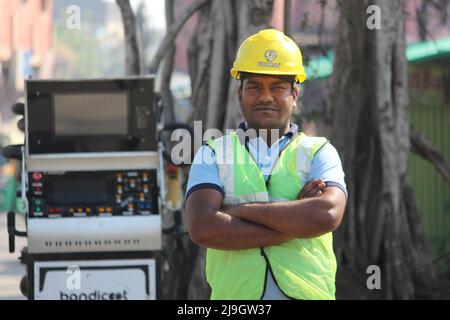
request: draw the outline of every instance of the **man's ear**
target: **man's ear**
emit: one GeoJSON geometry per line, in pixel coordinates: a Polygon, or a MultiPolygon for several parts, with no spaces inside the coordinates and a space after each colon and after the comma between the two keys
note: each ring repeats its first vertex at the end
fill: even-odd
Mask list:
{"type": "Polygon", "coordinates": [[[297,101],[299,97],[299,94],[300,90],[298,86],[296,85],[294,85],[292,93],[293,98],[293,102],[294,108],[297,107],[297,101]]]}
{"type": "Polygon", "coordinates": [[[242,90],[240,85],[238,88],[237,94],[239,102],[242,102],[242,90]]]}
{"type": "Polygon", "coordinates": [[[297,100],[299,96],[300,88],[296,85],[294,84],[293,88],[293,92],[292,93],[295,101],[296,100],[297,100]]]}

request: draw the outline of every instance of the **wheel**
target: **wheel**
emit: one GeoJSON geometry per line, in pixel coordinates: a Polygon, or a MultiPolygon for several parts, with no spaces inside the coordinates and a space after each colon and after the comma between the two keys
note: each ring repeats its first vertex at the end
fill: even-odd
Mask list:
{"type": "Polygon", "coordinates": [[[27,277],[25,274],[24,278],[23,276],[20,282],[20,290],[22,294],[26,297],[28,297],[28,290],[27,277]]]}

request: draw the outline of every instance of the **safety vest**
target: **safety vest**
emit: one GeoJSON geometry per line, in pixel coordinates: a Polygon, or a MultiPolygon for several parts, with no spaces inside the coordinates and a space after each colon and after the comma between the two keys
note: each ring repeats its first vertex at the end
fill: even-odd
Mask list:
{"type": "MultiPolygon", "coordinates": [[[[206,264],[206,278],[212,289],[211,299],[261,299],[264,293],[267,271],[271,271],[277,285],[286,296],[293,299],[335,299],[335,285],[336,261],[332,244],[332,232],[310,239],[294,239],[275,246],[242,250],[229,250],[207,249],[206,264]]],[[[215,153],[221,182],[224,189],[224,206],[254,202],[290,201],[296,200],[310,173],[312,160],[316,152],[328,141],[324,138],[308,136],[302,133],[293,138],[289,144],[282,152],[274,166],[267,184],[261,171],[246,148],[242,145],[235,131],[225,136],[208,142],[215,153]]]]}

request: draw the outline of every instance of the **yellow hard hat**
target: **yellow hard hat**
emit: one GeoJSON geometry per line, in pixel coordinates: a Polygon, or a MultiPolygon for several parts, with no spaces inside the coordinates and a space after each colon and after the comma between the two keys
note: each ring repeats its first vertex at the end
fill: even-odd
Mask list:
{"type": "Polygon", "coordinates": [[[283,33],[274,29],[264,29],[246,39],[239,48],[235,61],[231,70],[231,75],[238,80],[240,72],[244,72],[260,74],[277,75],[290,75],[295,76],[295,81],[300,83],[306,80],[306,76],[302,60],[302,55],[300,49],[294,41],[283,33]]]}

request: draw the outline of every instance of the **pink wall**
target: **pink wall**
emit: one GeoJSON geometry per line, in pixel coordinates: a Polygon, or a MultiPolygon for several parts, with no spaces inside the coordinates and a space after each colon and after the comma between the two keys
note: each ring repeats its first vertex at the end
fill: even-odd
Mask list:
{"type": "Polygon", "coordinates": [[[52,17],[52,0],[0,0],[0,60],[10,60],[14,52],[28,50],[32,51],[36,62],[41,61],[46,52],[51,49],[53,36],[52,17]]]}

